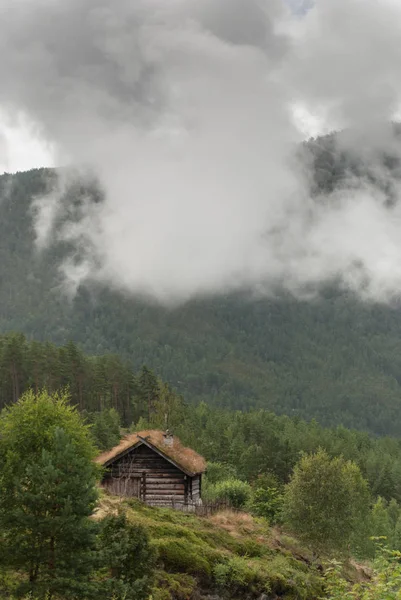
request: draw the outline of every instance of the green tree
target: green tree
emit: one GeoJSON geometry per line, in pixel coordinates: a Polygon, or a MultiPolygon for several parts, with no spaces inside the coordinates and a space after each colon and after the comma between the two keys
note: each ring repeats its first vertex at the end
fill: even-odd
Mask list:
{"type": "Polygon", "coordinates": [[[51,598],[58,594],[64,597],[85,598],[88,591],[88,580],[95,543],[95,524],[89,519],[94,509],[97,497],[96,484],[97,468],[93,462],[95,451],[87,428],[76,411],[68,403],[68,396],[51,396],[46,392],[39,393],[27,392],[18,402],[0,415],[0,460],[2,467],[0,474],[0,529],[2,537],[0,561],[4,566],[13,568],[21,573],[21,582],[18,592],[22,594],[31,592],[38,598],[51,598]]]}
{"type": "Polygon", "coordinates": [[[98,540],[100,561],[104,573],[102,577],[101,598],[113,598],[117,600],[146,600],[149,596],[156,559],[156,553],[150,542],[147,532],[141,524],[131,524],[123,513],[116,516],[110,514],[102,521],[98,540]]]}
{"type": "Polygon", "coordinates": [[[341,552],[346,550],[362,522],[367,519],[370,496],[367,483],[362,476],[359,468],[356,464],[341,457],[331,458],[324,450],[320,450],[314,454],[304,455],[295,467],[290,481],[285,488],[283,511],[284,522],[298,535],[319,552],[330,550],[341,552]]]}
{"type": "Polygon", "coordinates": [[[267,518],[272,523],[276,523],[280,520],[283,501],[282,487],[277,478],[272,473],[268,473],[253,481],[251,497],[248,506],[249,510],[254,514],[258,516],[267,518]]]}
{"type": "Polygon", "coordinates": [[[97,447],[102,450],[107,450],[118,444],[121,438],[120,431],[120,418],[118,412],[113,408],[111,409],[106,409],[94,415],[92,429],[92,433],[97,447]]]}
{"type": "Polygon", "coordinates": [[[373,506],[371,513],[371,518],[372,522],[371,527],[371,535],[377,537],[385,537],[388,544],[391,540],[394,528],[395,527],[392,522],[389,515],[387,502],[381,497],[378,498],[373,506]]]}
{"type": "Polygon", "coordinates": [[[145,365],[144,365],[136,379],[136,391],[134,400],[135,408],[135,414],[136,420],[142,417],[146,417],[148,422],[151,423],[156,404],[160,398],[160,391],[159,382],[155,374],[145,365]]]}
{"type": "Polygon", "coordinates": [[[396,522],[393,534],[392,543],[393,548],[398,551],[401,552],[401,515],[396,522]]]}

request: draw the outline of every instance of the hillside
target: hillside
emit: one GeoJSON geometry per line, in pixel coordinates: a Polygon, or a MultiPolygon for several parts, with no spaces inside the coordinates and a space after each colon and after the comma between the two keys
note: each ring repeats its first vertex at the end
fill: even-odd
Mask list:
{"type": "MultiPolygon", "coordinates": [[[[97,519],[123,510],[131,523],[143,525],[149,533],[159,555],[156,582],[152,595],[153,600],[166,600],[173,597],[179,600],[190,598],[230,598],[234,600],[267,597],[272,600],[280,598],[296,598],[300,600],[311,600],[319,598],[323,590],[323,578],[314,565],[311,554],[293,538],[280,534],[279,530],[270,528],[264,520],[256,520],[246,513],[221,512],[210,518],[200,518],[166,509],[149,508],[136,501],[121,502],[118,498],[103,496],[97,514],[97,519]]],[[[356,569],[352,577],[358,578],[356,569]]]]}
{"type": "MultiPolygon", "coordinates": [[[[68,255],[78,262],[80,257],[75,249],[54,240],[48,249],[38,252],[34,249],[34,233],[32,219],[32,199],[50,188],[54,172],[45,169],[0,176],[0,332],[21,331],[30,339],[49,340],[61,345],[72,339],[90,354],[118,353],[128,360],[136,371],[144,362],[191,401],[201,401],[233,408],[264,407],[277,412],[309,419],[314,417],[324,424],[342,424],[380,434],[401,435],[401,314],[400,307],[363,303],[350,294],[340,293],[334,285],[326,288],[315,301],[300,301],[284,294],[268,299],[254,299],[248,294],[234,294],[192,301],[176,309],[168,309],[103,288],[81,287],[73,301],[64,295],[58,268],[63,257],[68,255]]],[[[341,179],[349,167],[346,157],[334,152],[332,136],[308,143],[314,159],[316,189],[333,188],[341,179]]],[[[79,219],[79,206],[85,191],[77,186],[66,195],[70,220],[79,219]]],[[[393,162],[388,168],[398,171],[398,163],[393,162]]],[[[354,163],[353,168],[360,170],[361,166],[354,163]]]]}

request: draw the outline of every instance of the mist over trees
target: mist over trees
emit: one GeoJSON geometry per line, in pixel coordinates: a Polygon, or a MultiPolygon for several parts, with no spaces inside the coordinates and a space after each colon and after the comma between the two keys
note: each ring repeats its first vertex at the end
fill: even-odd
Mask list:
{"type": "MultiPolygon", "coordinates": [[[[0,353],[0,404],[15,398],[27,387],[70,385],[73,400],[80,406],[92,379],[96,379],[96,391],[91,388],[89,405],[101,408],[105,395],[114,397],[110,404],[120,412],[123,423],[133,418],[128,400],[131,370],[137,371],[145,364],[182,393],[188,401],[201,401],[233,409],[263,408],[308,419],[315,418],[324,425],[340,424],[377,433],[398,435],[401,430],[401,318],[397,301],[387,305],[363,301],[353,294],[340,289],[335,281],[322,287],[317,298],[299,300],[284,292],[267,298],[244,292],[194,300],[176,308],[167,309],[145,299],[131,298],[97,284],[81,285],[72,296],[59,267],[65,259],[80,260],[75,247],[54,238],[40,251],[36,250],[32,200],[50,190],[54,184],[55,171],[34,170],[30,172],[0,176],[0,332],[22,331],[28,340],[16,335],[2,339],[0,353]],[[82,352],[106,357],[84,362],[82,352]],[[44,364],[46,368],[45,381],[41,374],[44,364]],[[50,342],[63,347],[57,350],[50,342]]],[[[306,147],[313,157],[317,186],[332,189],[353,170],[367,169],[336,148],[332,136],[310,141],[306,147]]],[[[85,188],[76,184],[65,200],[70,220],[79,219],[80,206],[88,196],[85,188]]],[[[397,161],[386,157],[384,167],[397,177],[397,161]]],[[[101,190],[94,190],[92,201],[101,202],[101,190]]]]}

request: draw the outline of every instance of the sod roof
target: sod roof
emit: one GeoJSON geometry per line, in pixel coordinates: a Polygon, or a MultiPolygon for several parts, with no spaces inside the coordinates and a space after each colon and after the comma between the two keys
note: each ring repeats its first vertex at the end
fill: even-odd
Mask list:
{"type": "Polygon", "coordinates": [[[123,438],[118,445],[108,451],[104,452],[95,459],[97,463],[107,467],[131,449],[141,444],[147,445],[171,462],[186,474],[191,476],[202,473],[206,470],[206,462],[204,458],[193,450],[184,446],[176,436],[173,436],[172,444],[166,444],[164,432],[159,430],[146,430],[130,434],[123,438]]]}

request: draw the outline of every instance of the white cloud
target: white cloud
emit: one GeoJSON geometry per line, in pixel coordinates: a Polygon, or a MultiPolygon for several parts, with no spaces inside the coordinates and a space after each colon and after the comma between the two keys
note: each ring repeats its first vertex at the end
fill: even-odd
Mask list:
{"type": "MultiPolygon", "coordinates": [[[[0,22],[0,100],[12,114],[26,114],[38,127],[42,138],[52,144],[55,159],[85,165],[97,174],[105,192],[105,203],[84,202],[79,221],[69,222],[59,234],[83,249],[84,262],[77,267],[69,261],[63,268],[74,288],[85,278],[96,279],[131,293],[147,293],[165,301],[184,300],[195,295],[250,286],[272,291],[278,282],[295,293],[337,275],[346,286],[378,299],[387,299],[400,291],[401,235],[398,202],[388,208],[381,194],[362,180],[317,201],[308,196],[307,176],[293,161],[292,152],[302,137],[335,125],[355,128],[355,135],[344,136],[343,148],[363,155],[380,178],[390,177],[376,160],[385,147],[399,154],[399,144],[378,123],[391,117],[400,101],[401,12],[396,6],[371,0],[318,0],[303,19],[293,15],[280,0],[146,0],[86,0],[39,0],[34,5],[17,0],[2,0],[9,18],[0,22]]],[[[53,211],[45,198],[37,222],[40,241],[52,238],[53,211]]],[[[397,182],[389,182],[398,201],[397,182]]]]}
{"type": "Polygon", "coordinates": [[[12,172],[28,170],[32,168],[47,166],[53,166],[54,162],[51,147],[49,143],[39,137],[35,127],[24,118],[20,118],[12,121],[0,112],[0,173],[5,172],[13,173],[12,172]]]}

